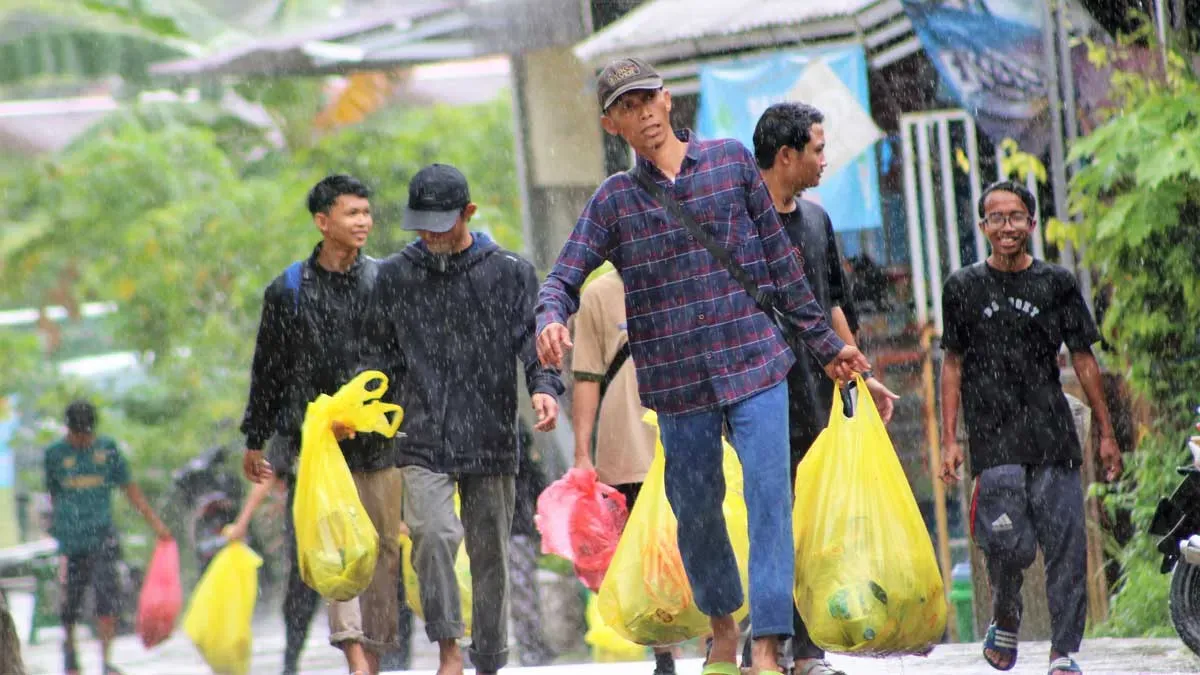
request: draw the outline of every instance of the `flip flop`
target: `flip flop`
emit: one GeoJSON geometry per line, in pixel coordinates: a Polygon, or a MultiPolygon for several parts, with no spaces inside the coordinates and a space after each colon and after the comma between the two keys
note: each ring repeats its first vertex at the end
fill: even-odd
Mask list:
{"type": "Polygon", "coordinates": [[[1079,665],[1070,657],[1061,657],[1050,663],[1048,675],[1055,675],[1061,673],[1081,673],[1083,672],[1079,665]]]}
{"type": "Polygon", "coordinates": [[[989,627],[983,643],[983,653],[985,661],[996,670],[1005,671],[1012,670],[1016,665],[1018,653],[1018,634],[998,628],[994,622],[989,627]],[[1001,666],[998,661],[993,661],[988,655],[988,651],[994,651],[1011,660],[1006,666],[1001,666]]]}
{"type": "Polygon", "coordinates": [[[741,671],[735,663],[727,662],[716,662],[706,664],[701,672],[701,675],[741,675],[741,671]]]}

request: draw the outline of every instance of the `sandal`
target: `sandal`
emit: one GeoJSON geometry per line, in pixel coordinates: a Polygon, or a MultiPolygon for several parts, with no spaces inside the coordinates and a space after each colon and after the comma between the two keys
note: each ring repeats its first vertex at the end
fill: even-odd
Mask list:
{"type": "Polygon", "coordinates": [[[1016,665],[1018,653],[1018,634],[998,628],[994,622],[989,627],[983,643],[983,653],[985,661],[996,670],[1005,671],[1012,670],[1016,665]],[[988,655],[989,651],[997,652],[1002,656],[1010,659],[1006,666],[1001,666],[999,661],[992,660],[988,655]]]}
{"type": "Polygon", "coordinates": [[[735,663],[729,662],[717,662],[704,665],[701,675],[741,675],[741,671],[735,663]]]}
{"type": "Polygon", "coordinates": [[[796,670],[794,675],[847,675],[845,672],[834,668],[826,659],[809,661],[804,667],[797,671],[796,670]]]}
{"type": "Polygon", "coordinates": [[[1049,668],[1048,675],[1055,675],[1059,673],[1081,673],[1083,672],[1079,665],[1070,657],[1065,656],[1052,661],[1049,668]]]}

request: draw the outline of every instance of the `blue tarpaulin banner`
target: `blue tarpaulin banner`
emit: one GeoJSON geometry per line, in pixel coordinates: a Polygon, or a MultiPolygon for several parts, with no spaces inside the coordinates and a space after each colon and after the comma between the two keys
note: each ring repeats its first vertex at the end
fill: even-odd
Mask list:
{"type": "Polygon", "coordinates": [[[734,60],[705,65],[700,68],[700,102],[696,132],[703,138],[735,138],[751,149],[753,131],[760,116],[771,104],[784,101],[800,101],[814,105],[825,114],[826,156],[829,164],[819,187],[804,196],[820,203],[830,214],[835,230],[842,232],[882,227],[877,168],[874,145],[883,136],[870,117],[866,59],[861,45],[823,49],[781,52],[769,56],[734,60]]]}
{"type": "Polygon", "coordinates": [[[969,2],[947,2],[943,0],[902,0],[902,4],[925,51],[951,93],[995,144],[1009,138],[1016,140],[1023,150],[1039,154],[1046,148],[1050,132],[1042,30],[1044,21],[1041,3],[1031,0],[996,0],[969,2]]]}

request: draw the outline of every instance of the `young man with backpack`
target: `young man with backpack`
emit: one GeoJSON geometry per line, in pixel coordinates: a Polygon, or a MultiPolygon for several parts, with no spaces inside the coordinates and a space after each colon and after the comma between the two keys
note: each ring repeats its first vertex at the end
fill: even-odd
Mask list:
{"type": "MultiPolygon", "coordinates": [[[[301,580],[297,563],[292,508],[295,498],[295,469],[301,441],[301,427],[308,403],[321,394],[333,394],[358,373],[362,323],[378,272],[378,262],[361,253],[373,225],[368,190],[357,178],[332,174],[315,185],[308,195],[308,207],[322,238],[309,257],[290,266],[266,288],[252,368],[249,398],[241,429],[247,438],[243,467],[248,478],[259,483],[274,474],[284,477],[288,490],[287,523],[292,562],[283,610],[287,636],[285,673],[296,672],[298,659],[320,597],[301,580]],[[263,457],[263,445],[270,439],[268,457],[263,457]]],[[[365,675],[378,673],[380,654],[397,649],[400,558],[398,537],[401,524],[399,509],[400,474],[395,465],[394,441],[375,434],[364,434],[339,441],[367,513],[379,534],[379,556],[373,581],[357,599],[329,603],[330,641],[344,651],[351,671],[365,675]]]]}
{"type": "Polygon", "coordinates": [[[1060,380],[1059,354],[1064,343],[1100,430],[1099,457],[1108,481],[1119,478],[1123,466],[1107,407],[1099,367],[1090,347],[1101,339],[1072,271],[1031,257],[1026,248],[1036,226],[1037,207],[1034,195],[1022,184],[1004,180],[986,188],[978,204],[980,227],[993,249],[987,260],[956,270],[945,282],[943,294],[944,356],[941,381],[943,454],[942,480],[957,483],[964,456],[956,434],[960,401],[964,410],[974,486],[970,530],[984,554],[993,595],[993,619],[983,643],[983,658],[995,669],[1009,671],[1017,664],[1023,572],[1034,562],[1039,545],[1045,557],[1047,597],[1052,627],[1049,675],[1083,672],[1070,655],[1079,650],[1087,619],[1086,556],[1086,525],[1081,477],[1082,449],[1060,380]]]}
{"type": "Polygon", "coordinates": [[[736,140],[698,140],[687,130],[673,131],[670,120],[671,97],[658,73],[646,62],[633,58],[612,61],[600,74],[598,92],[603,129],[626,140],[639,155],[634,170],[609,176],[590,199],[538,296],[538,353],[544,363],[558,367],[571,343],[566,321],[579,307],[579,290],[587,276],[607,258],[619,271],[625,284],[629,339],[643,405],[657,411],[666,460],[664,476],[667,498],[679,522],[678,544],[698,608],[712,619],[713,640],[705,674],[737,674],[738,627],[732,615],[746,601],[723,514],[722,431],[726,424],[742,463],[749,524],[749,601],[754,639],[752,672],[775,672],[778,639],[792,634],[794,559],[791,522],[786,376],[795,360],[777,320],[813,351],[830,376],[846,379],[870,366],[860,352],[837,337],[815,301],[795,253],[783,231],[752,154],[736,140]]]}
{"type": "MultiPolygon", "coordinates": [[[[848,281],[844,275],[831,220],[828,214],[819,204],[798,197],[803,191],[817,187],[825,167],[825,136],[822,112],[804,103],[786,102],[771,105],[760,118],[753,133],[754,153],[784,230],[798,254],[815,297],[838,336],[848,344],[855,345],[855,320],[848,281]]],[[[818,363],[807,353],[797,353],[797,361],[788,374],[789,419],[793,484],[798,465],[827,423],[834,396],[834,382],[823,373],[818,363]]],[[[791,646],[794,675],[846,675],[825,661],[825,652],[813,643],[802,618],[793,608],[793,636],[791,646]]],[[[868,372],[864,378],[885,423],[890,421],[897,396],[868,372]]],[[[743,658],[748,660],[748,644],[743,658]]]]}

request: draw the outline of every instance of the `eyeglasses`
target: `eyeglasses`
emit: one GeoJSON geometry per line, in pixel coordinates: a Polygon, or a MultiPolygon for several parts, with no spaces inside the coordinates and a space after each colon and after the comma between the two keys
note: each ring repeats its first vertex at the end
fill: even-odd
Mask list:
{"type": "Polygon", "coordinates": [[[1012,212],[1007,214],[995,212],[987,214],[984,219],[985,223],[991,227],[1002,227],[1006,222],[1011,224],[1016,227],[1023,227],[1029,224],[1031,220],[1031,216],[1027,213],[1023,212],[1012,212]]]}

